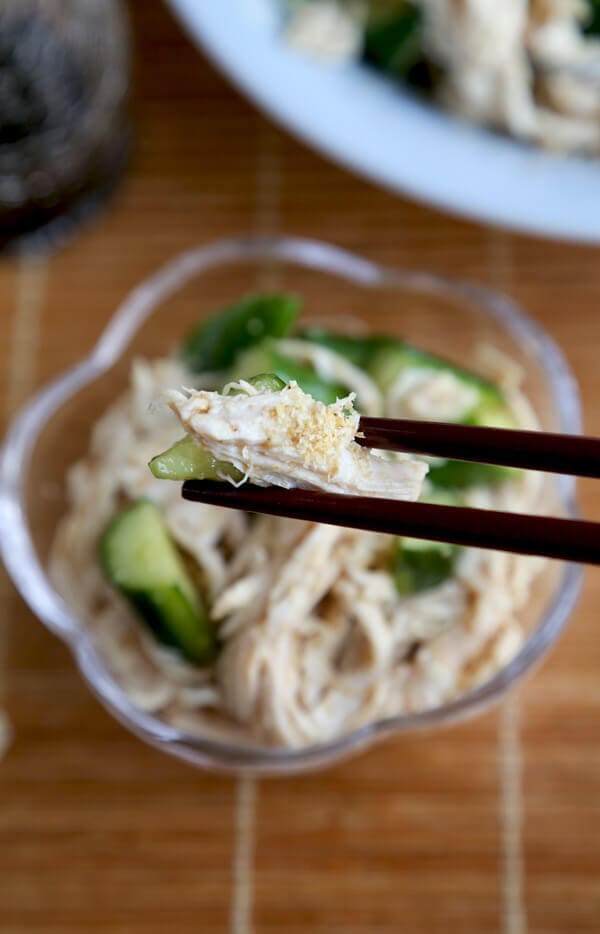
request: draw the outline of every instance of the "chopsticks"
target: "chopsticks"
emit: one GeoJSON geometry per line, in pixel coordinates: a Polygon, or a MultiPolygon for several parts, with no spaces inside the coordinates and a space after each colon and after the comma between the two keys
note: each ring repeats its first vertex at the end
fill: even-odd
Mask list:
{"type": "MultiPolygon", "coordinates": [[[[535,555],[600,565],[600,524],[587,521],[375,498],[275,487],[260,487],[248,483],[236,488],[229,484],[212,481],[185,481],[182,494],[185,499],[241,510],[378,532],[496,550],[535,555]]],[[[373,448],[407,451],[447,458],[592,477],[600,477],[600,439],[506,429],[484,428],[442,423],[372,418],[361,418],[359,443],[373,448]]]]}
{"type": "Polygon", "coordinates": [[[487,510],[309,491],[296,488],[288,490],[278,487],[260,487],[248,483],[236,488],[226,482],[193,480],[184,482],[182,495],[185,499],[228,508],[377,532],[525,554],[533,554],[600,565],[600,525],[587,521],[524,515],[487,510]]]}
{"type": "Polygon", "coordinates": [[[424,454],[445,458],[595,478],[600,477],[600,439],[590,437],[498,428],[480,427],[437,422],[363,417],[360,421],[360,435],[356,439],[359,444],[372,448],[424,454]]]}

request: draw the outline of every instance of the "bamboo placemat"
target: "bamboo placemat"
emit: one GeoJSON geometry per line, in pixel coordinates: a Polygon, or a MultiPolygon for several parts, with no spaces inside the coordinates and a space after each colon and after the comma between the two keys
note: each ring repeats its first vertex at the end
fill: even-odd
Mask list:
{"type": "MultiPolygon", "coordinates": [[[[457,932],[597,932],[600,928],[600,640],[596,637],[600,576],[594,570],[568,631],[543,669],[500,709],[453,729],[391,741],[325,773],[286,780],[238,780],[199,773],[143,746],[108,717],[83,687],[65,650],[28,613],[3,575],[0,581],[1,619],[7,639],[6,700],[15,729],[14,742],[0,768],[0,929],[8,934],[73,934],[81,932],[276,932],[457,932]]],[[[139,55],[136,85],[137,150],[126,183],[102,219],[53,258],[5,261],[0,267],[0,394],[4,419],[39,385],[88,351],[118,302],[135,283],[182,248],[250,229],[321,237],[383,261],[476,279],[511,292],[561,342],[580,379],[589,433],[600,434],[600,367],[598,363],[600,280],[596,251],[492,232],[393,197],[331,165],[267,123],[200,58],[159,3],[135,4],[134,23],[139,55]]],[[[587,517],[600,519],[592,483],[582,484],[582,505],[587,517]]]]}

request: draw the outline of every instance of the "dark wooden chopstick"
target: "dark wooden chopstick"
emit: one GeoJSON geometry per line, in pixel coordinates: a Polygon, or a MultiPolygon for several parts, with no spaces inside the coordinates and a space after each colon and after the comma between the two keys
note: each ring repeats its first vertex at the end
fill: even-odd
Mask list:
{"type": "MultiPolygon", "coordinates": [[[[364,497],[273,487],[262,488],[248,483],[237,489],[226,483],[187,480],[183,487],[183,498],[248,511],[379,532],[524,554],[532,554],[600,565],[600,524],[585,521],[364,497]]],[[[600,477],[600,439],[577,436],[411,420],[362,417],[358,442],[370,448],[411,452],[451,459],[591,477],[600,477]]]]}
{"type": "Polygon", "coordinates": [[[445,458],[589,477],[600,477],[600,439],[580,436],[496,428],[480,427],[402,419],[390,419],[362,417],[359,428],[363,436],[355,440],[367,447],[424,454],[445,458]]]}
{"type": "Polygon", "coordinates": [[[276,487],[260,487],[248,483],[236,488],[226,482],[202,481],[186,481],[183,486],[183,495],[186,499],[229,508],[379,532],[524,554],[533,554],[600,565],[600,524],[579,520],[525,515],[460,507],[443,506],[368,497],[350,496],[297,489],[287,490],[276,487]]]}

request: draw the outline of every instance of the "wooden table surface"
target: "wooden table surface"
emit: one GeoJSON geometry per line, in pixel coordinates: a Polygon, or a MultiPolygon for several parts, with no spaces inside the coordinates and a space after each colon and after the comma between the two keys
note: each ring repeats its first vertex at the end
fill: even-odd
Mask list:
{"type": "MultiPolygon", "coordinates": [[[[83,686],[65,649],[29,614],[4,575],[0,581],[1,618],[6,640],[5,697],[16,735],[0,769],[0,929],[7,934],[42,934],[197,932],[387,932],[537,932],[600,932],[600,574],[592,570],[568,631],[541,671],[499,709],[463,725],[433,734],[397,738],[323,774],[284,780],[233,779],[197,772],[144,746],[107,716],[83,686]]],[[[39,385],[87,352],[124,293],[160,264],[183,248],[242,231],[273,231],[318,236],[384,261],[475,279],[509,291],[560,341],[580,380],[588,432],[600,435],[599,274],[597,251],[508,235],[453,219],[385,193],[335,167],[276,129],[230,88],[195,51],[157,0],[135,4],[137,148],[126,183],[101,219],[52,258],[11,260],[0,263],[0,395],[6,419],[39,385]]],[[[600,519],[600,508],[591,483],[582,485],[582,505],[587,517],[600,519]]]]}

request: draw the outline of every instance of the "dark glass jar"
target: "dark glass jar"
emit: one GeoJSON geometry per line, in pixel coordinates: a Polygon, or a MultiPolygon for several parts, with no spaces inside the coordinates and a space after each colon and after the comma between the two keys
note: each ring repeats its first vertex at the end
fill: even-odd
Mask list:
{"type": "Polygon", "coordinates": [[[119,178],[126,161],[130,143],[127,104],[129,80],[129,45],[126,18],[120,0],[2,0],[0,7],[0,250],[23,243],[38,247],[55,242],[102,203],[119,178]]]}

